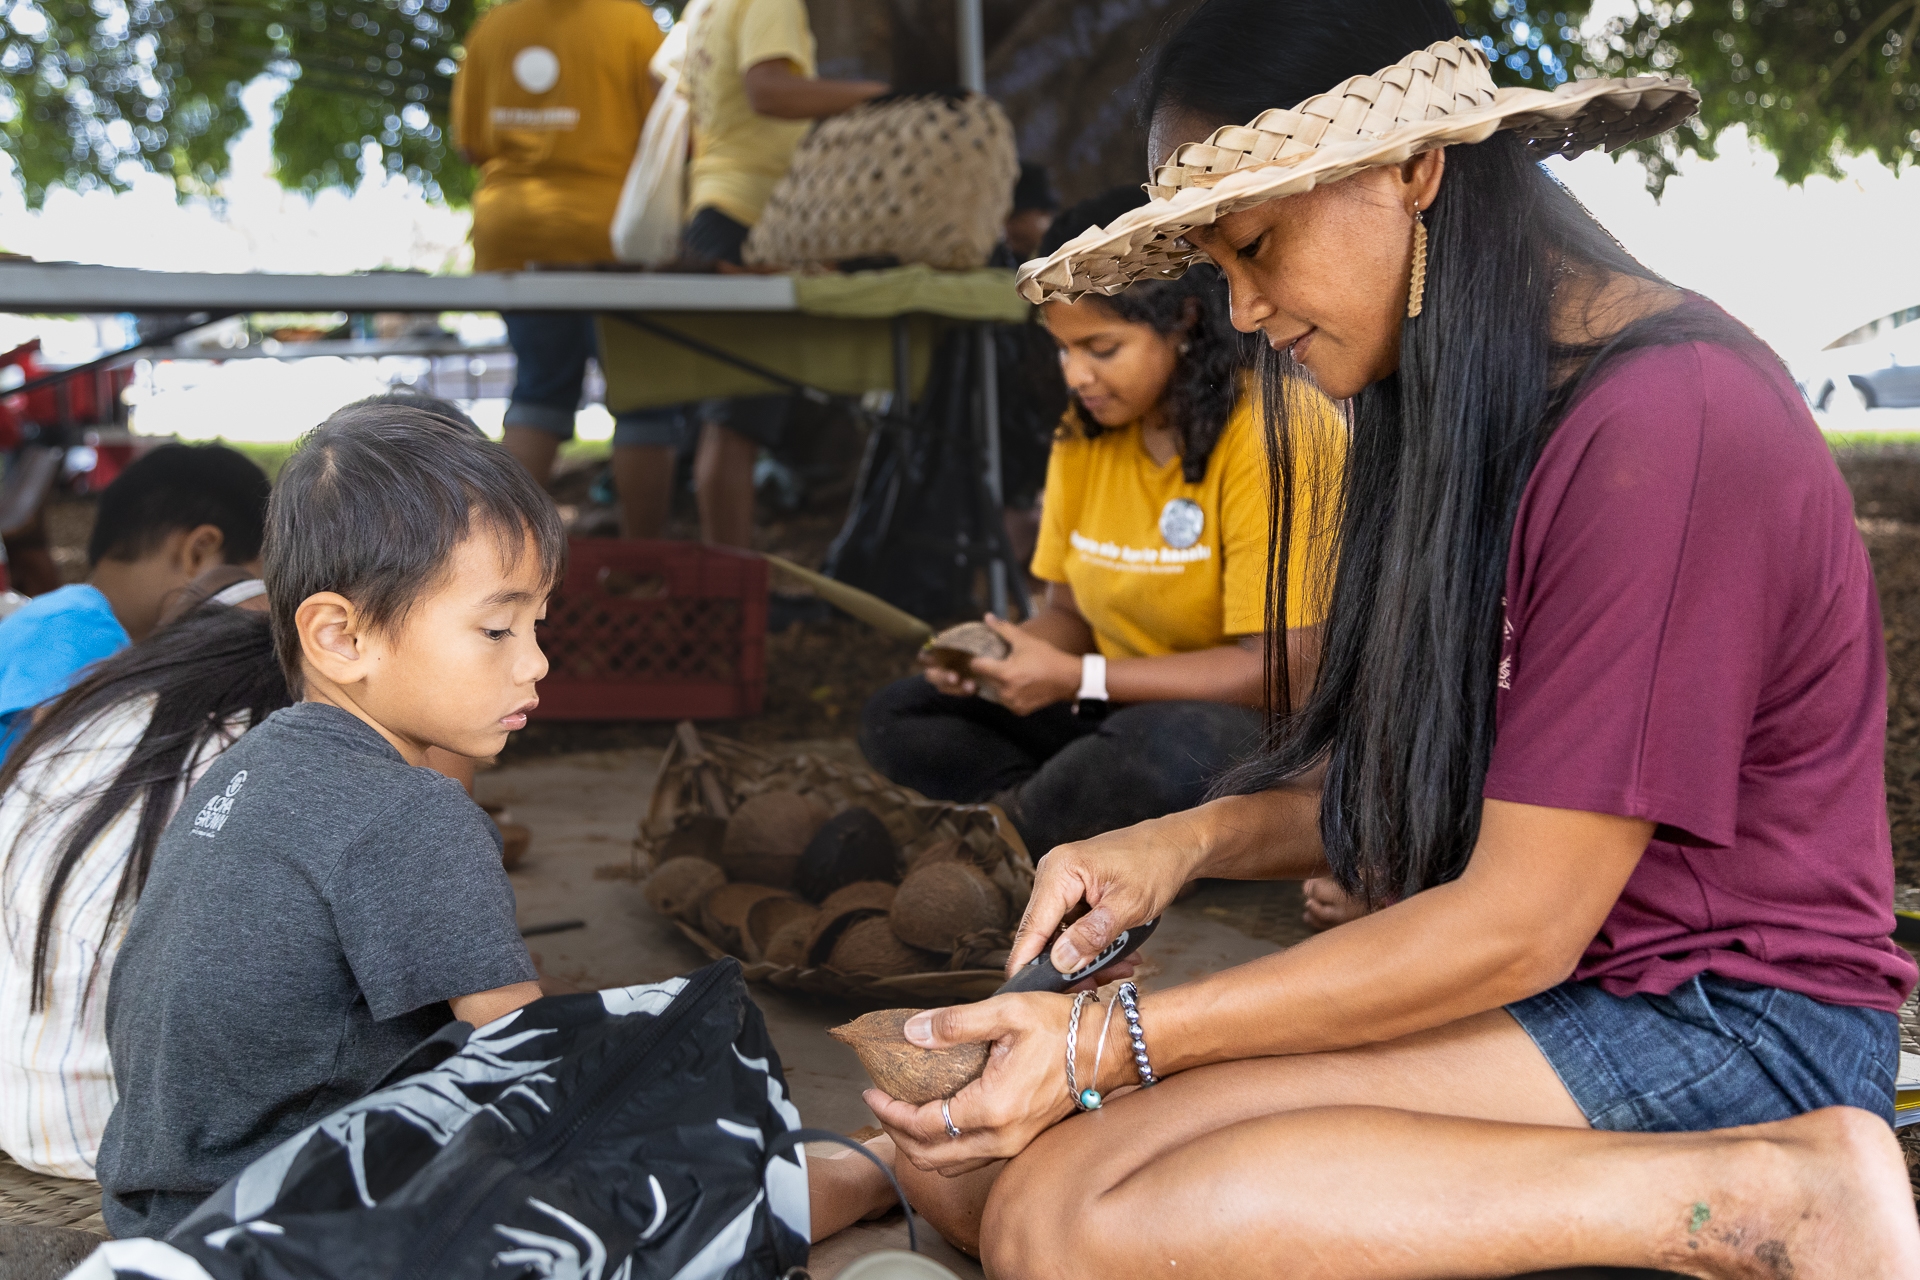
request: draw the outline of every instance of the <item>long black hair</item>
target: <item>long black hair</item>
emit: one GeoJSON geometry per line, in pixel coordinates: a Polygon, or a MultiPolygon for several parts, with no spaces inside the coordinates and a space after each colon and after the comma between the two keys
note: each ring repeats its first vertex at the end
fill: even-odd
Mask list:
{"type": "MultiPolygon", "coordinates": [[[[1126,322],[1147,324],[1162,336],[1181,335],[1186,348],[1179,356],[1163,398],[1167,420],[1176,430],[1185,481],[1196,484],[1204,479],[1212,451],[1231,416],[1241,390],[1241,375],[1251,367],[1256,346],[1232,326],[1227,288],[1217,272],[1204,266],[1175,281],[1142,281],[1113,296],[1089,295],[1079,305],[1096,305],[1126,322]]],[[[1072,237],[1092,226],[1103,225],[1147,201],[1144,192],[1136,186],[1114,189],[1074,205],[1053,220],[1041,244],[1041,255],[1050,255],[1072,237]]],[[[1107,431],[1069,391],[1070,409],[1062,428],[1092,440],[1107,431]]]]}
{"type": "MultiPolygon", "coordinates": [[[[1638,322],[1592,348],[1558,346],[1550,335],[1556,288],[1571,276],[1657,278],[1625,251],[1511,134],[1498,133],[1482,143],[1449,147],[1440,191],[1426,215],[1430,239],[1423,315],[1403,325],[1399,369],[1354,397],[1352,437],[1339,504],[1337,560],[1318,676],[1301,712],[1284,720],[1273,710],[1265,750],[1218,782],[1216,795],[1259,791],[1326,765],[1319,823],[1328,864],[1342,886],[1374,903],[1399,898],[1458,876],[1475,846],[1492,743],[1509,540],[1520,497],[1550,430],[1600,369],[1627,351],[1654,344],[1702,339],[1749,346],[1752,336],[1712,307],[1686,305],[1638,322]]],[[[1307,0],[1207,0],[1163,49],[1152,77],[1152,110],[1178,109],[1196,121],[1242,124],[1266,108],[1290,106],[1353,75],[1373,73],[1420,47],[1461,33],[1443,0],[1353,0],[1335,7],[1307,0]]],[[[1285,563],[1294,466],[1284,382],[1291,362],[1270,350],[1261,356],[1275,502],[1275,555],[1285,563]]],[[[1286,664],[1269,654],[1269,709],[1291,705],[1286,664]]],[[[1285,610],[1286,574],[1274,574],[1268,596],[1269,647],[1285,610]]]]}
{"type": "MultiPolygon", "coordinates": [[[[188,770],[210,745],[236,729],[248,729],[290,701],[287,684],[274,653],[270,619],[263,613],[217,604],[205,604],[100,664],[53,703],[13,747],[0,771],[0,794],[12,794],[24,770],[56,764],[76,735],[134,699],[152,698],[154,711],[136,746],[112,778],[56,807],[36,805],[27,815],[6,860],[19,856],[21,843],[76,806],[85,807],[67,829],[44,885],[32,952],[32,1011],[44,1010],[49,987],[48,958],[58,903],[81,856],[116,819],[136,805],[140,813],[97,956],[142,892],[157,844],[184,792],[188,770]]],[[[98,980],[97,963],[87,987],[98,980]]]]}

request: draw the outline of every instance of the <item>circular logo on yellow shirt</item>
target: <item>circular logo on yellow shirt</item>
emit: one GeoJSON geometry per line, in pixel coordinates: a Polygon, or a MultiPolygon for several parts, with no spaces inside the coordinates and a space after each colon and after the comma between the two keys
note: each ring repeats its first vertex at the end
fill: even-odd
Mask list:
{"type": "Polygon", "coordinates": [[[556,86],[560,72],[560,65],[556,54],[546,47],[536,45],[523,48],[514,57],[511,65],[514,78],[521,88],[532,94],[544,94],[556,86]]]}
{"type": "Polygon", "coordinates": [[[1199,540],[1205,525],[1204,511],[1197,503],[1185,498],[1173,498],[1166,503],[1159,517],[1159,531],[1168,545],[1176,549],[1185,549],[1192,546],[1199,540]]]}

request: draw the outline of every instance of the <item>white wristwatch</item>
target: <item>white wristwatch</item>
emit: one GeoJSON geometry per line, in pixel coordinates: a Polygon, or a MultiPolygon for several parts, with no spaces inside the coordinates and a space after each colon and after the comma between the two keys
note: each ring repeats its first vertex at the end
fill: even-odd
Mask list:
{"type": "Polygon", "coordinates": [[[1076,698],[1080,701],[1093,701],[1106,702],[1110,700],[1107,684],[1107,659],[1103,654],[1090,653],[1083,656],[1081,683],[1076,698]]]}

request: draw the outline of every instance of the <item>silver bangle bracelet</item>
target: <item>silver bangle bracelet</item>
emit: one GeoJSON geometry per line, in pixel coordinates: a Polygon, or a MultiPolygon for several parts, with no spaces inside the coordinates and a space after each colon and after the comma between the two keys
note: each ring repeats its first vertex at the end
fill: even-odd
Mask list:
{"type": "Polygon", "coordinates": [[[1090,999],[1098,999],[1092,993],[1083,991],[1075,995],[1070,1013],[1066,1039],[1066,1071],[1068,1095],[1077,1108],[1080,1104],[1076,1079],[1077,1029],[1084,1004],[1090,999]]]}
{"type": "Polygon", "coordinates": [[[1157,1079],[1151,1068],[1139,1012],[1137,988],[1133,982],[1127,981],[1120,984],[1116,1000],[1122,1005],[1127,1023],[1127,1030],[1142,1087],[1154,1085],[1157,1079]]]}

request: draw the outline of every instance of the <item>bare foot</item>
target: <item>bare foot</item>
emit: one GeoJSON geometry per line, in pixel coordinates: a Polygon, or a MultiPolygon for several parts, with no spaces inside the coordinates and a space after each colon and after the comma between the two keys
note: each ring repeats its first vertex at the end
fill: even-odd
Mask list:
{"type": "Polygon", "coordinates": [[[1323,931],[1369,914],[1363,901],[1348,895],[1331,877],[1320,877],[1304,881],[1302,887],[1305,904],[1302,920],[1315,931],[1323,931]]]}
{"type": "Polygon", "coordinates": [[[1743,1145],[1738,1154],[1720,1153],[1716,1163],[1736,1180],[1724,1212],[1705,1201],[1694,1206],[1685,1244],[1667,1264],[1690,1272],[1773,1280],[1913,1280],[1920,1275],[1920,1229],[1899,1145],[1884,1121],[1858,1108],[1832,1107],[1776,1123],[1729,1131],[1726,1140],[1743,1145]]]}
{"type": "MultiPolygon", "coordinates": [[[[816,1243],[856,1222],[881,1218],[898,1207],[899,1201],[891,1183],[873,1163],[858,1152],[838,1143],[807,1143],[806,1148],[813,1234],[816,1243]]],[[[892,1170],[897,1161],[893,1138],[876,1130],[863,1130],[853,1136],[864,1139],[860,1144],[892,1170]]]]}

